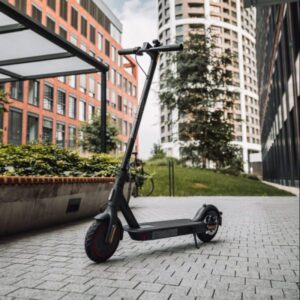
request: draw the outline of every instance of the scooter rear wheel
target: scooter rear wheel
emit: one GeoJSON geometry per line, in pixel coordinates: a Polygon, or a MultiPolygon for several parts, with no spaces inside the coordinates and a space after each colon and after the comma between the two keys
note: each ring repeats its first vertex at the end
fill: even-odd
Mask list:
{"type": "Polygon", "coordinates": [[[214,238],[218,231],[220,221],[219,220],[219,213],[214,210],[208,210],[201,219],[200,221],[201,221],[207,225],[208,229],[206,232],[198,233],[197,234],[198,238],[203,242],[209,242],[214,238]]]}
{"type": "Polygon", "coordinates": [[[106,235],[107,233],[109,220],[104,220],[102,221],[95,221],[89,228],[86,235],[85,240],[85,250],[88,257],[93,261],[97,263],[105,262],[107,260],[113,255],[117,248],[119,244],[121,238],[122,230],[119,224],[117,226],[114,232],[113,240],[109,243],[105,243],[106,235]]]}

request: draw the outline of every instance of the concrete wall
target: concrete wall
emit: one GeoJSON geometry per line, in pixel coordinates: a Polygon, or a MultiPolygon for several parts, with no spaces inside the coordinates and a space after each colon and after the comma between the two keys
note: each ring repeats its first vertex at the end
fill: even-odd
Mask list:
{"type": "Polygon", "coordinates": [[[74,179],[57,179],[50,183],[35,182],[39,180],[18,177],[17,180],[0,180],[0,236],[16,233],[29,230],[67,222],[77,220],[85,217],[94,216],[104,208],[107,202],[108,196],[113,184],[114,178],[100,180],[95,180],[95,178],[78,180],[74,179]]]}

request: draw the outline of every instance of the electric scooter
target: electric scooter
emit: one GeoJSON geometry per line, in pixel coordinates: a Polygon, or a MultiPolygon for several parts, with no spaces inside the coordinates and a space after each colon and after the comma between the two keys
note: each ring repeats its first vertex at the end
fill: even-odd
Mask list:
{"type": "Polygon", "coordinates": [[[174,51],[181,51],[184,45],[169,45],[163,46],[158,40],[154,40],[152,45],[149,43],[144,43],[142,47],[119,50],[119,55],[141,55],[146,54],[150,56],[151,60],[134,125],[132,129],[125,154],[115,182],[108,199],[108,205],[105,211],[95,216],[95,220],[88,230],[85,239],[85,250],[88,257],[93,261],[99,263],[104,262],[110,258],[114,253],[123,237],[124,230],[128,233],[133,240],[142,241],[159,239],[173,237],[183,235],[192,234],[194,238],[195,246],[199,248],[197,237],[204,242],[208,242],[212,240],[217,233],[219,227],[222,223],[222,214],[214,205],[203,205],[192,219],[181,219],[142,223],[138,223],[123,194],[123,189],[127,179],[130,160],[148,96],[160,53],[174,51]],[[117,215],[120,209],[128,225],[123,226],[117,215]]]}

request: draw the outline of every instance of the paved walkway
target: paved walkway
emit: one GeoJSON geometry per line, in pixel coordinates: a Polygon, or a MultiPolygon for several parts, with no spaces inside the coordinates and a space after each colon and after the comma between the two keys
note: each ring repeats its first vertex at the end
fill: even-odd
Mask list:
{"type": "Polygon", "coordinates": [[[192,217],[198,208],[205,202],[216,204],[223,211],[224,223],[213,243],[201,244],[200,249],[195,249],[192,236],[144,242],[131,241],[126,234],[114,257],[105,264],[99,265],[93,263],[86,257],[83,246],[84,236],[91,221],[86,221],[15,237],[0,241],[0,299],[94,299],[119,299],[123,298],[134,299],[239,299],[299,299],[299,233],[299,200],[295,197],[212,197],[208,199],[203,197],[191,198],[158,198],[138,199],[133,202],[134,211],[140,221],[163,219],[178,217],[192,217]]]}

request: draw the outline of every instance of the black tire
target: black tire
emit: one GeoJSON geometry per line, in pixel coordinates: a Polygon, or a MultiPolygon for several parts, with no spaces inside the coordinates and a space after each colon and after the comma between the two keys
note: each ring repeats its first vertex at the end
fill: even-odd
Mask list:
{"type": "Polygon", "coordinates": [[[210,210],[206,212],[200,220],[202,222],[207,223],[205,224],[209,223],[211,218],[213,218],[216,222],[217,223],[215,228],[212,230],[208,230],[205,232],[201,233],[197,233],[198,238],[203,242],[209,242],[214,238],[218,231],[220,221],[218,212],[214,210],[210,210]]]}
{"type": "Polygon", "coordinates": [[[146,180],[150,182],[148,183],[150,186],[149,192],[148,190],[146,194],[145,192],[145,196],[147,196],[147,197],[151,195],[153,193],[154,189],[154,182],[153,178],[149,178],[146,180]]]}
{"type": "Polygon", "coordinates": [[[85,240],[85,250],[88,257],[93,261],[97,263],[101,263],[106,261],[113,255],[117,248],[119,244],[121,238],[122,232],[122,227],[118,224],[115,232],[114,239],[111,244],[105,243],[106,234],[107,234],[109,220],[105,220],[103,221],[95,221],[89,228],[86,235],[85,240]]]}

